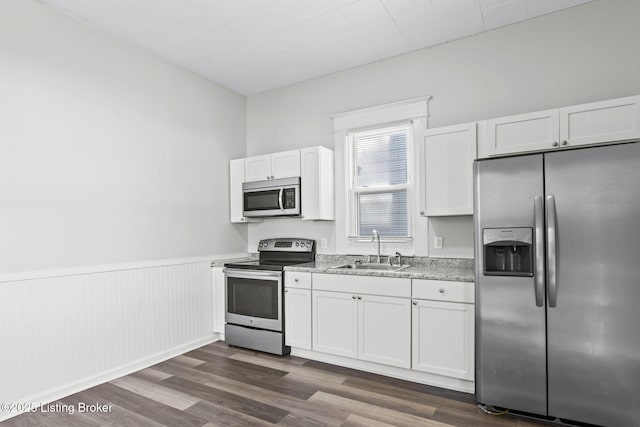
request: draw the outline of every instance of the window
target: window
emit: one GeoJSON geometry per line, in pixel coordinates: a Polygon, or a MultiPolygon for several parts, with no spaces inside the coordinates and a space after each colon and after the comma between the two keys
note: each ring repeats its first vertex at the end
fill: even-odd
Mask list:
{"type": "Polygon", "coordinates": [[[412,135],[412,123],[348,133],[348,145],[350,172],[348,182],[348,196],[349,238],[354,239],[370,239],[375,228],[383,240],[409,240],[411,236],[410,215],[410,158],[412,135]]]}

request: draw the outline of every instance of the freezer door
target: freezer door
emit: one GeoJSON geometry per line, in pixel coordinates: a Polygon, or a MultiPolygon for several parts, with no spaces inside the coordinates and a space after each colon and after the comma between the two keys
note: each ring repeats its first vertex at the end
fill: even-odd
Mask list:
{"type": "Polygon", "coordinates": [[[549,263],[556,265],[555,290],[549,287],[548,333],[549,415],[592,424],[611,426],[640,426],[640,303],[640,143],[626,144],[567,151],[545,154],[546,195],[555,205],[555,218],[550,217],[548,222],[556,224],[556,245],[550,251],[549,263]],[[550,306],[555,298],[555,307],[550,306]]]}
{"type": "MultiPolygon", "coordinates": [[[[546,356],[544,290],[544,269],[534,269],[534,277],[489,275],[484,274],[483,230],[525,227],[533,231],[534,247],[540,248],[543,241],[543,224],[544,216],[542,212],[543,182],[543,155],[532,155],[519,157],[478,161],[475,164],[475,189],[474,196],[476,292],[476,397],[479,403],[545,415],[547,411],[546,390],[546,356]],[[537,302],[535,283],[540,284],[537,302]],[[539,227],[536,231],[536,210],[539,227]],[[536,196],[539,204],[537,210],[535,204],[536,196]]],[[[534,257],[533,262],[544,265],[544,251],[538,251],[539,257],[534,257]]]]}

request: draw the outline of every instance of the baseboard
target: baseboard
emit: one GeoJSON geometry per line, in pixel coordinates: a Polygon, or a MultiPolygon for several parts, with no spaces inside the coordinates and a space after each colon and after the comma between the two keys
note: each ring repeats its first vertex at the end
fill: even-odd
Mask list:
{"type": "MultiPolygon", "coordinates": [[[[203,346],[220,340],[219,334],[214,334],[150,356],[91,377],[28,397],[21,399],[21,402],[11,402],[14,403],[35,403],[38,405],[46,404],[63,398],[82,391],[149,367],[172,358],[203,346]]],[[[0,413],[0,422],[1,422],[21,414],[21,412],[13,413],[0,413]]]]}
{"type": "Polygon", "coordinates": [[[312,360],[368,372],[417,383],[473,394],[475,391],[475,382],[433,374],[407,369],[390,366],[339,356],[308,350],[296,348],[291,348],[291,355],[306,358],[312,360]]]}

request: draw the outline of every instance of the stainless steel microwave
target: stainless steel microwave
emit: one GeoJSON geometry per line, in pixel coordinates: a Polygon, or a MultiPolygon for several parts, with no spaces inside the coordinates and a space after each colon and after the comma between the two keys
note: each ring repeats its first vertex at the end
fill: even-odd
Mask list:
{"type": "Polygon", "coordinates": [[[248,217],[298,216],[301,214],[300,205],[300,177],[294,177],[252,182],[246,182],[242,184],[243,196],[243,216],[248,217]]]}

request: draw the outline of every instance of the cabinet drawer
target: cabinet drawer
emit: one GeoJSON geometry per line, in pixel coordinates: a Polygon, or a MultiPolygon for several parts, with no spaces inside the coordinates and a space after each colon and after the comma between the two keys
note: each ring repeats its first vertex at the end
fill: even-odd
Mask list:
{"type": "Polygon", "coordinates": [[[412,279],[412,295],[414,299],[423,299],[445,301],[469,303],[474,303],[475,297],[475,287],[473,282],[467,282],[445,281],[421,279],[412,279]]]}
{"type": "Polygon", "coordinates": [[[311,289],[311,273],[307,272],[287,271],[285,274],[285,288],[292,288],[311,289]]]}
{"type": "Polygon", "coordinates": [[[313,275],[313,286],[314,290],[319,290],[360,294],[410,298],[411,296],[411,280],[405,278],[381,277],[353,275],[327,274],[320,273],[313,275]]]}

